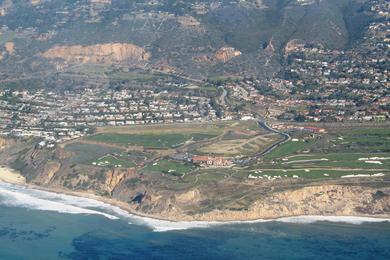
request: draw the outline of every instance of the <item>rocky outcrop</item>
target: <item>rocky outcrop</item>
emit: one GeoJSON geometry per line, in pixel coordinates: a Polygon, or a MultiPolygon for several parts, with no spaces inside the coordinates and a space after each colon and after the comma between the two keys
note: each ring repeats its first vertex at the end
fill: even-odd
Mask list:
{"type": "Polygon", "coordinates": [[[10,0],[4,0],[0,5],[0,16],[6,16],[11,8],[13,7],[13,2],[10,0]]]}
{"type": "Polygon", "coordinates": [[[191,16],[179,16],[177,19],[177,20],[182,27],[185,28],[200,28],[202,27],[200,22],[195,18],[191,16]]]}
{"type": "Polygon", "coordinates": [[[194,58],[195,61],[199,62],[214,63],[214,64],[221,63],[225,63],[232,59],[241,55],[242,55],[242,53],[234,48],[232,47],[222,47],[213,54],[215,55],[205,55],[199,56],[194,58]]]}
{"type": "Polygon", "coordinates": [[[0,138],[0,150],[2,150],[7,144],[7,143],[6,139],[0,138]]]}
{"type": "Polygon", "coordinates": [[[272,194],[257,201],[247,210],[238,211],[220,210],[215,210],[208,213],[196,215],[194,219],[211,221],[212,220],[248,220],[274,218],[293,216],[310,215],[369,216],[381,216],[390,217],[390,188],[376,189],[359,186],[329,185],[323,186],[305,187],[297,190],[293,190],[272,194]]]}
{"type": "Polygon", "coordinates": [[[126,178],[133,174],[134,171],[132,169],[124,170],[117,170],[113,169],[106,172],[106,178],[105,182],[106,190],[109,194],[112,194],[113,190],[126,178]]]}
{"type": "Polygon", "coordinates": [[[241,55],[242,53],[232,47],[223,47],[216,52],[214,56],[217,61],[225,63],[233,58],[241,55]]]}
{"type": "Polygon", "coordinates": [[[178,194],[175,197],[176,202],[179,203],[198,203],[201,199],[200,193],[198,189],[194,189],[184,193],[178,194]]]}
{"type": "Polygon", "coordinates": [[[273,40],[270,40],[266,48],[265,49],[266,52],[270,53],[274,53],[275,51],[275,47],[273,43],[273,40]]]}
{"type": "Polygon", "coordinates": [[[133,44],[121,43],[111,43],[107,44],[101,44],[85,46],[78,45],[66,46],[57,46],[52,48],[41,54],[43,58],[54,59],[58,58],[70,63],[99,63],[110,64],[114,63],[139,64],[149,60],[150,54],[140,47],[133,44]]]}
{"type": "Polygon", "coordinates": [[[284,54],[289,54],[291,52],[296,51],[296,50],[304,47],[305,43],[304,41],[296,39],[293,39],[286,44],[284,52],[286,53],[284,54]]]}
{"type": "Polygon", "coordinates": [[[39,5],[41,2],[41,0],[31,0],[31,4],[35,6],[35,5],[39,5]]]}
{"type": "Polygon", "coordinates": [[[9,55],[10,55],[14,54],[15,50],[15,44],[12,42],[6,42],[4,46],[9,55]]]}
{"type": "MultiPolygon", "coordinates": [[[[239,182],[233,179],[218,182],[200,183],[187,188],[176,184],[177,180],[169,176],[153,174],[145,174],[134,169],[104,168],[74,162],[74,154],[59,147],[54,152],[32,148],[26,152],[26,144],[21,143],[17,145],[8,145],[0,154],[0,158],[5,164],[17,161],[19,165],[24,165],[21,171],[27,182],[53,189],[92,193],[119,203],[132,212],[154,217],[177,220],[225,221],[267,219],[293,216],[310,215],[347,216],[363,216],[390,217],[390,186],[384,181],[386,177],[371,178],[369,182],[357,179],[353,182],[341,180],[310,182],[298,180],[292,180],[258,183],[257,185],[239,182]]],[[[0,138],[0,145],[7,143],[0,138]]]]}
{"type": "Polygon", "coordinates": [[[49,185],[55,176],[56,173],[60,170],[61,164],[53,161],[54,162],[48,162],[44,165],[43,169],[39,172],[38,176],[34,179],[34,181],[44,185],[49,185]]]}

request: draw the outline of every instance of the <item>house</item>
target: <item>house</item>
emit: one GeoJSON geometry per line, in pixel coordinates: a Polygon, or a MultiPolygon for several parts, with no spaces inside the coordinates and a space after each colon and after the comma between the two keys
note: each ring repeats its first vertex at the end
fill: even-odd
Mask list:
{"type": "Polygon", "coordinates": [[[192,158],[192,162],[201,166],[208,167],[228,167],[232,165],[232,161],[228,159],[221,157],[200,156],[199,156],[195,156],[192,158]]]}
{"type": "Polygon", "coordinates": [[[304,130],[310,131],[308,132],[319,133],[326,133],[326,130],[323,128],[312,126],[306,126],[305,125],[304,130]]]}

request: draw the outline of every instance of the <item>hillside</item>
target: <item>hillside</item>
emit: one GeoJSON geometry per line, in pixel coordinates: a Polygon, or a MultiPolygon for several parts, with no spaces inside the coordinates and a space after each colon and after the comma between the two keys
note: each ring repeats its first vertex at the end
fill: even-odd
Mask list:
{"type": "Polygon", "coordinates": [[[104,1],[78,0],[66,1],[54,0],[50,1],[2,0],[0,4],[0,44],[1,48],[0,65],[1,71],[2,87],[33,86],[53,86],[60,83],[62,72],[66,74],[71,66],[83,63],[100,63],[130,68],[136,65],[148,71],[161,72],[201,80],[216,76],[241,76],[270,77],[280,70],[285,45],[292,40],[297,39],[310,43],[318,43],[330,49],[347,49],[359,40],[371,16],[370,10],[365,6],[366,1],[351,0],[301,1],[280,0],[248,1],[212,1],[208,0],[187,2],[170,0],[148,2],[109,0],[104,1]],[[116,50],[104,50],[97,46],[112,46],[115,43],[133,47],[133,51],[125,57],[118,57],[116,50]],[[106,58],[96,56],[96,52],[100,52],[106,58]]]}

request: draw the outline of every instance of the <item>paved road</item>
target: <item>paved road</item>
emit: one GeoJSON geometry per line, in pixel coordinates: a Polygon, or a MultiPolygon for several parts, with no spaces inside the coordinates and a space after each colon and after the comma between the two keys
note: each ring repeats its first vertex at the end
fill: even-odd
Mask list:
{"type": "Polygon", "coordinates": [[[282,132],[279,131],[270,127],[265,121],[260,120],[259,122],[259,126],[271,132],[278,134],[283,137],[282,140],[279,141],[275,143],[274,144],[263,151],[255,155],[259,157],[262,156],[263,156],[273,151],[274,149],[290,140],[291,138],[289,134],[282,132]]]}
{"type": "Polygon", "coordinates": [[[289,134],[282,132],[279,131],[270,127],[264,120],[260,119],[259,120],[259,127],[260,127],[270,132],[278,134],[278,135],[282,136],[282,139],[273,144],[264,150],[252,156],[243,162],[243,164],[247,165],[252,163],[256,161],[259,158],[271,152],[278,147],[283,144],[289,141],[291,138],[289,134]]]}

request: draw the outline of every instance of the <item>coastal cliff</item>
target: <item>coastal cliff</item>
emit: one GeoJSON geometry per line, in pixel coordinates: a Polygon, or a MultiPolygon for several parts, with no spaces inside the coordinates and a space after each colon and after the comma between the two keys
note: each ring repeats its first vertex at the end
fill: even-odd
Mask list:
{"type": "Polygon", "coordinates": [[[390,188],[380,189],[376,189],[359,186],[329,185],[322,185],[320,186],[305,187],[294,190],[288,190],[283,192],[272,194],[265,198],[258,200],[250,206],[249,210],[237,211],[227,211],[214,210],[208,213],[197,215],[195,218],[199,220],[226,220],[248,220],[278,218],[283,217],[308,215],[361,216],[378,216],[389,217],[390,213],[390,188]]]}
{"type": "Polygon", "coordinates": [[[49,152],[34,148],[26,149],[27,145],[23,143],[6,142],[0,139],[0,160],[12,166],[16,166],[28,183],[49,190],[75,194],[88,197],[97,196],[102,200],[119,206],[135,214],[151,217],[177,221],[181,220],[194,221],[229,221],[267,219],[271,219],[283,217],[309,215],[390,217],[390,187],[387,183],[385,177],[372,178],[368,181],[363,179],[345,180],[345,179],[309,182],[298,180],[251,183],[244,183],[233,180],[196,185],[190,188],[171,188],[177,181],[166,176],[153,174],[149,175],[142,174],[135,169],[112,169],[94,167],[77,163],[72,153],[61,148],[49,152]],[[15,156],[22,149],[23,155],[15,156]]]}

